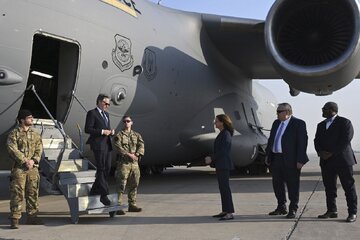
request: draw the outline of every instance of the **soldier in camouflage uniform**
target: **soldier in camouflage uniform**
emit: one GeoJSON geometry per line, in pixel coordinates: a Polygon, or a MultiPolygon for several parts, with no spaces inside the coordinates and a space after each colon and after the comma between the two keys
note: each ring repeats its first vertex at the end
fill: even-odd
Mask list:
{"type": "MultiPolygon", "coordinates": [[[[144,154],[144,142],[140,134],[136,132],[131,129],[133,124],[132,120],[129,116],[125,116],[122,118],[124,126],[123,130],[116,134],[113,142],[116,149],[119,155],[116,172],[116,185],[118,196],[118,204],[121,205],[121,199],[126,187],[127,187],[128,191],[128,204],[129,202],[128,211],[131,212],[140,212],[142,209],[136,206],[136,200],[137,188],[139,184],[140,176],[140,171],[138,162],[144,154]]],[[[116,212],[119,215],[124,215],[125,213],[122,209],[116,212]]]]}
{"type": "Polygon", "coordinates": [[[11,228],[16,230],[19,226],[19,219],[21,218],[22,206],[24,198],[26,199],[27,224],[42,224],[42,221],[37,216],[39,206],[38,202],[39,188],[39,182],[40,178],[38,168],[42,153],[42,143],[41,136],[31,128],[33,121],[33,116],[29,110],[20,110],[17,118],[20,125],[10,132],[7,141],[7,147],[10,157],[14,163],[11,171],[10,194],[10,212],[11,228]]]}

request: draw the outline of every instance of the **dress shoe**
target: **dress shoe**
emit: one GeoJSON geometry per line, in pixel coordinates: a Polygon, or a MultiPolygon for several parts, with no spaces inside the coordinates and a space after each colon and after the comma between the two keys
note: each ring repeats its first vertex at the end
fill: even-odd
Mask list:
{"type": "Polygon", "coordinates": [[[125,211],[124,211],[120,209],[121,210],[119,210],[115,213],[118,215],[125,215],[126,214],[125,211]]]}
{"type": "Polygon", "coordinates": [[[39,218],[36,216],[28,216],[26,222],[27,225],[43,225],[43,221],[39,218]]]}
{"type": "Polygon", "coordinates": [[[110,206],[111,204],[111,202],[106,195],[105,196],[101,196],[100,198],[100,202],[104,204],[106,206],[110,206]]]}
{"type": "Polygon", "coordinates": [[[221,213],[214,215],[211,217],[217,218],[221,218],[227,215],[227,213],[225,212],[221,212],[221,213]]]}
{"type": "Polygon", "coordinates": [[[288,213],[286,209],[275,209],[275,210],[269,213],[269,215],[286,215],[288,213]]]}
{"type": "Polygon", "coordinates": [[[290,219],[294,219],[296,216],[296,211],[292,210],[290,210],[288,214],[287,213],[286,218],[290,219]]]}
{"type": "Polygon", "coordinates": [[[142,208],[140,208],[135,205],[129,205],[128,210],[128,212],[141,212],[142,210],[142,208]]]}
{"type": "Polygon", "coordinates": [[[346,222],[355,222],[357,217],[357,215],[355,214],[349,214],[349,215],[346,220],[346,222]]]}
{"type": "Polygon", "coordinates": [[[13,229],[18,229],[19,227],[19,219],[17,219],[11,218],[11,223],[10,228],[13,229]]]}
{"type": "Polygon", "coordinates": [[[233,214],[229,213],[227,213],[227,214],[219,219],[220,221],[233,220],[234,219],[233,214]]]}
{"type": "Polygon", "coordinates": [[[331,218],[336,218],[338,217],[338,213],[336,212],[331,212],[327,211],[326,213],[318,216],[318,218],[324,219],[331,218]]]}

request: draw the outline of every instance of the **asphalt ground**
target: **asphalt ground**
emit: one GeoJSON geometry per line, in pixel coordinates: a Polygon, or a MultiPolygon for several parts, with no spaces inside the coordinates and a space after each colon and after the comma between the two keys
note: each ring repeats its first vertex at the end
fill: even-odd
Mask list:
{"type": "MultiPolygon", "coordinates": [[[[180,167],[166,170],[162,175],[142,177],[138,193],[138,205],[144,209],[139,213],[127,213],[123,216],[118,216],[111,218],[107,215],[82,215],[78,224],[72,224],[67,203],[63,196],[41,194],[40,201],[40,216],[45,224],[39,226],[23,225],[25,217],[20,220],[20,229],[16,230],[9,229],[8,211],[9,213],[8,172],[0,171],[0,239],[32,239],[41,240],[84,239],[159,240],[212,239],[216,240],[275,239],[359,239],[360,233],[360,220],[354,223],[346,223],[347,211],[345,196],[340,184],[337,198],[339,218],[335,219],[317,219],[318,215],[326,211],[324,190],[317,158],[311,156],[311,160],[304,168],[301,175],[300,204],[296,219],[287,219],[283,216],[269,216],[268,213],[276,208],[276,202],[271,183],[271,175],[254,176],[232,175],[230,180],[235,208],[235,219],[230,221],[220,221],[210,216],[221,212],[220,196],[214,170],[207,167],[188,168],[180,167]]],[[[360,193],[360,167],[356,164],[355,173],[357,192],[360,193]]],[[[111,184],[114,190],[113,178],[111,184]]]]}

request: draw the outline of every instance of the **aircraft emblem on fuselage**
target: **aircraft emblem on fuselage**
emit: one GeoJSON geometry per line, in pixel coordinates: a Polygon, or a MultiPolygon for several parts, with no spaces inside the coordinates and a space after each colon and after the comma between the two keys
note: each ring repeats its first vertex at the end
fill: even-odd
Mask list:
{"type": "Polygon", "coordinates": [[[137,13],[141,14],[141,13],[136,7],[136,5],[134,1],[132,0],[99,0],[101,1],[119,9],[135,17],[137,17],[137,13]]]}
{"type": "Polygon", "coordinates": [[[133,57],[131,54],[131,46],[132,48],[131,40],[125,37],[118,34],[116,34],[115,37],[115,47],[112,52],[112,59],[114,63],[122,72],[131,68],[133,64],[133,57]]]}
{"type": "Polygon", "coordinates": [[[156,77],[157,73],[156,55],[154,51],[153,51],[148,48],[146,48],[144,52],[143,60],[142,65],[146,78],[150,81],[154,79],[156,77]]]}

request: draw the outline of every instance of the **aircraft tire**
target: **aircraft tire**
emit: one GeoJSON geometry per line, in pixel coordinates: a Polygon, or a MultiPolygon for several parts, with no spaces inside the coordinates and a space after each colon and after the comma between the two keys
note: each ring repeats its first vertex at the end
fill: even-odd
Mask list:
{"type": "Polygon", "coordinates": [[[153,175],[159,175],[163,173],[164,169],[164,167],[160,166],[152,166],[151,168],[150,166],[151,172],[153,175]]]}

